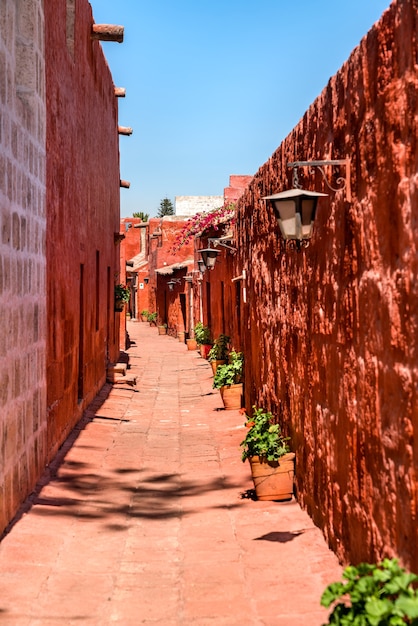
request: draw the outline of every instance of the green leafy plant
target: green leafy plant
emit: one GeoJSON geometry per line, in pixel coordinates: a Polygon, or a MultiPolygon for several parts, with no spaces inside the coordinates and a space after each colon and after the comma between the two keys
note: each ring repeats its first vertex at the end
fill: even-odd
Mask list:
{"type": "Polygon", "coordinates": [[[200,321],[196,323],[194,330],[195,338],[198,344],[203,345],[207,345],[211,344],[211,332],[208,326],[203,325],[200,321]]]}
{"type": "Polygon", "coordinates": [[[114,290],[115,300],[120,300],[124,302],[128,302],[130,298],[130,288],[123,284],[116,284],[114,290]]]}
{"type": "Polygon", "coordinates": [[[133,217],[140,218],[142,222],[148,222],[149,218],[149,214],[148,214],[141,211],[139,212],[133,212],[133,217]]]}
{"type": "Polygon", "coordinates": [[[418,576],[407,572],[400,567],[397,559],[385,559],[380,563],[376,564],[362,563],[356,566],[348,566],[343,573],[343,578],[347,582],[336,582],[329,585],[321,596],[321,605],[327,608],[339,600],[329,617],[328,624],[343,626],[353,625],[358,626],[403,626],[407,625],[418,626],[418,596],[417,591],[414,587],[418,582],[418,576]]]}
{"type": "Polygon", "coordinates": [[[156,322],[157,318],[157,313],[155,312],[147,312],[146,316],[148,321],[148,322],[152,323],[156,322]]]}
{"type": "Polygon", "coordinates": [[[147,310],[142,310],[140,314],[142,316],[147,317],[149,313],[149,311],[147,310]]]}
{"type": "Polygon", "coordinates": [[[290,438],[282,436],[280,425],[274,423],[274,419],[272,413],[264,409],[253,406],[253,415],[250,419],[247,415],[248,420],[254,424],[249,429],[245,438],[240,444],[243,448],[242,455],[242,461],[245,461],[248,457],[256,456],[268,461],[277,461],[284,455],[291,451],[287,443],[290,438]]]}
{"type": "Polygon", "coordinates": [[[211,361],[223,360],[226,361],[228,357],[229,349],[230,337],[226,336],[225,334],[221,334],[215,341],[215,342],[208,354],[208,360],[211,361]]]}
{"type": "Polygon", "coordinates": [[[242,352],[231,351],[229,354],[229,363],[224,364],[219,366],[214,377],[213,386],[215,388],[220,388],[229,385],[236,384],[242,382],[243,372],[243,366],[244,360],[242,352]]]}

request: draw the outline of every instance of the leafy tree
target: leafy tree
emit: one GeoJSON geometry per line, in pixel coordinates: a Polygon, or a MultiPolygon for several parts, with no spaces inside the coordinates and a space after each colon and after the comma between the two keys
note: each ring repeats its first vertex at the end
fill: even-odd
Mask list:
{"type": "Polygon", "coordinates": [[[157,215],[157,217],[163,217],[167,215],[174,215],[174,208],[172,202],[167,198],[161,199],[159,211],[157,215]]]}
{"type": "Polygon", "coordinates": [[[141,211],[142,212],[134,212],[132,217],[139,218],[143,221],[141,222],[148,222],[149,218],[149,214],[147,214],[141,211]]]}

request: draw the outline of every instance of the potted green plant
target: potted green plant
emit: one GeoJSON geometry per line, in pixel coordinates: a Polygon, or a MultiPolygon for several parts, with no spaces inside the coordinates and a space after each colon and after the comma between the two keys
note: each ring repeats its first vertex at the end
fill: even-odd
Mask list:
{"type": "Polygon", "coordinates": [[[149,311],[145,309],[141,311],[140,315],[143,322],[147,322],[148,321],[148,317],[149,311]]]}
{"type": "Polygon", "coordinates": [[[161,335],[166,335],[167,333],[167,324],[165,323],[163,323],[158,325],[158,334],[161,335]]]}
{"type": "Polygon", "coordinates": [[[211,336],[211,332],[208,326],[207,326],[200,321],[196,323],[194,331],[195,338],[200,347],[200,353],[203,358],[207,358],[209,351],[212,347],[211,336]]]}
{"type": "Polygon", "coordinates": [[[416,588],[418,581],[418,576],[407,572],[400,566],[397,559],[385,559],[381,562],[376,564],[362,563],[356,566],[347,566],[343,572],[343,578],[347,582],[336,582],[327,586],[321,598],[321,605],[327,608],[334,605],[327,624],[344,626],[351,624],[357,624],[363,626],[394,626],[418,625],[418,592],[416,588]]]}
{"type": "Polygon", "coordinates": [[[226,410],[241,408],[243,392],[243,385],[242,381],[243,375],[243,353],[232,350],[229,354],[229,362],[219,366],[214,377],[213,387],[219,389],[224,406],[226,410]]]}
{"type": "Polygon", "coordinates": [[[228,356],[229,351],[230,337],[224,334],[220,334],[213,345],[208,354],[208,359],[211,364],[214,375],[216,374],[217,367],[226,363],[228,356]]]}
{"type": "Polygon", "coordinates": [[[115,311],[121,312],[124,308],[125,304],[129,301],[130,297],[130,288],[123,284],[116,284],[114,289],[115,307],[115,311]]]}
{"type": "Polygon", "coordinates": [[[155,312],[148,312],[147,315],[147,319],[151,327],[152,326],[156,326],[157,317],[157,313],[155,312]]]}
{"type": "Polygon", "coordinates": [[[249,460],[256,495],[259,500],[274,500],[281,501],[291,499],[293,494],[294,470],[294,463],[295,455],[288,446],[289,437],[283,436],[280,425],[275,423],[272,413],[263,409],[253,406],[253,415],[247,418],[251,425],[247,432],[245,439],[241,443],[242,449],[242,462],[249,460]]]}

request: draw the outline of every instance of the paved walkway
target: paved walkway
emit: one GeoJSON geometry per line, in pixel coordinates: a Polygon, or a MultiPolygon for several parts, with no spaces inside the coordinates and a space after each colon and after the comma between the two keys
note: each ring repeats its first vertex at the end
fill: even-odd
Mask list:
{"type": "Polygon", "coordinates": [[[212,389],[211,365],[173,338],[159,335],[148,324],[131,322],[130,374],[138,375],[137,389],[106,385],[57,457],[38,492],[30,498],[31,505],[0,544],[0,624],[10,626],[73,626],[139,625],[184,626],[318,626],[326,622],[326,612],[318,603],[325,585],[340,578],[341,569],[319,532],[295,501],[285,503],[259,502],[243,497],[252,486],[249,465],[241,463],[239,443],[244,438],[243,416],[237,411],[223,411],[218,391],[212,389]]]}

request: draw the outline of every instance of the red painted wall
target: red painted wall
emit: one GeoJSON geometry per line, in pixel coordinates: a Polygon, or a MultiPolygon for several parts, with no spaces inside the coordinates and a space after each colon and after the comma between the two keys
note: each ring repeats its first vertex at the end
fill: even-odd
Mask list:
{"type": "Polygon", "coordinates": [[[179,331],[189,331],[189,309],[187,297],[188,289],[183,277],[188,273],[186,268],[176,270],[166,275],[159,274],[155,271],[178,263],[183,263],[186,259],[193,259],[194,253],[194,241],[188,242],[177,251],[173,251],[172,247],[186,220],[185,217],[167,216],[163,218],[151,218],[149,230],[150,235],[149,252],[149,310],[158,314],[158,323],[167,323],[169,335],[177,336],[179,331]],[[167,286],[167,282],[174,279],[179,281],[171,292],[167,286]],[[182,305],[180,299],[180,294],[184,294],[181,299],[183,303],[182,305]]]}
{"type": "MultiPolygon", "coordinates": [[[[238,203],[237,239],[239,246],[237,263],[248,270],[248,302],[242,318],[242,338],[246,362],[245,377],[246,407],[256,404],[271,409],[291,436],[297,459],[297,497],[327,536],[329,543],[343,561],[373,560],[396,553],[410,567],[418,572],[417,482],[418,460],[417,440],[418,420],[418,294],[416,277],[418,273],[418,134],[417,119],[418,85],[417,63],[418,1],[395,1],[361,43],[266,164],[262,166],[238,203]],[[343,158],[348,154],[351,160],[352,202],[347,201],[345,192],[331,192],[320,204],[311,245],[300,251],[283,248],[273,211],[261,197],[292,187],[288,161],[343,158]]],[[[319,173],[311,174],[305,169],[299,178],[304,188],[328,192],[319,173]]]]}
{"type": "Polygon", "coordinates": [[[48,445],[50,458],[79,418],[84,408],[101,387],[105,379],[107,361],[116,361],[119,351],[119,333],[113,306],[113,286],[119,269],[118,248],[114,242],[114,234],[119,232],[119,179],[118,111],[113,82],[99,42],[91,40],[90,34],[93,21],[90,4],[85,0],[78,0],[75,4],[75,28],[71,34],[68,29],[72,16],[65,0],[45,3],[47,130],[47,237],[48,325],[48,445]]]}

